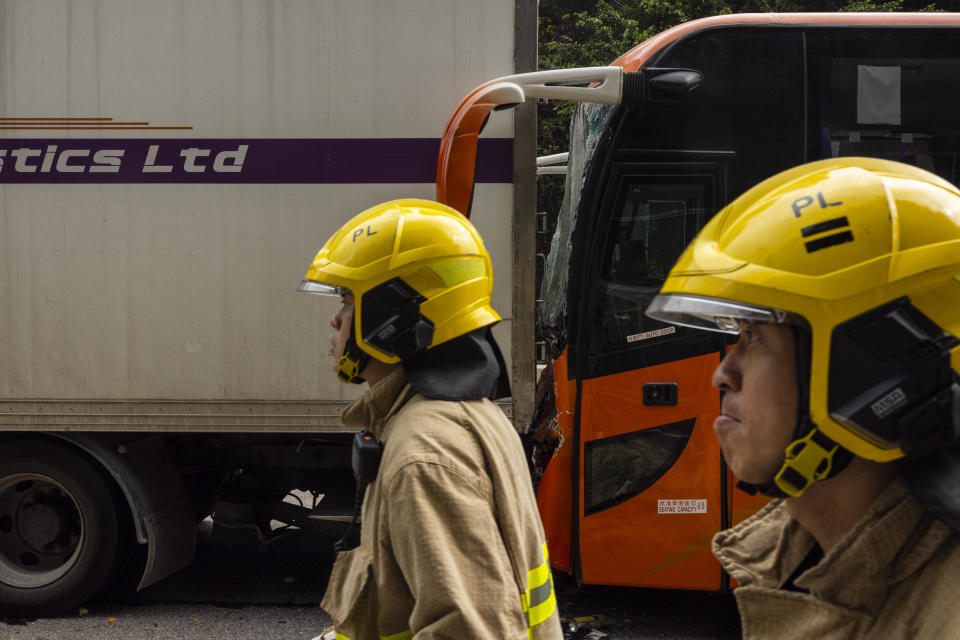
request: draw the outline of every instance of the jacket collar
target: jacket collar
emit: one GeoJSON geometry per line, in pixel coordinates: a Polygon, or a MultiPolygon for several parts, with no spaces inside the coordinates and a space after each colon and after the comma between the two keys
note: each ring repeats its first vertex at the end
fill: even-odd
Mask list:
{"type": "Polygon", "coordinates": [[[345,408],[341,414],[341,420],[346,426],[370,431],[378,441],[383,441],[385,428],[388,421],[415,393],[408,383],[402,367],[398,368],[369,388],[361,397],[345,408]]]}
{"type": "MultiPolygon", "coordinates": [[[[896,479],[880,494],[866,514],[820,562],[800,575],[794,584],[815,596],[847,607],[864,608],[883,599],[882,595],[888,588],[921,568],[950,534],[949,528],[938,521],[915,501],[900,480],[896,479]]],[[[775,500],[752,517],[732,529],[721,532],[714,538],[714,551],[723,566],[742,586],[781,587],[813,547],[815,540],[786,510],[782,500],[775,500]]]]}

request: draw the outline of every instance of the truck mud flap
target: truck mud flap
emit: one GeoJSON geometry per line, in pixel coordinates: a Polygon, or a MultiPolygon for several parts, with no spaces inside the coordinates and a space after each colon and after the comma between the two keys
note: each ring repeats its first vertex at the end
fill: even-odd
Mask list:
{"type": "Polygon", "coordinates": [[[196,523],[189,500],[184,496],[164,508],[146,515],[143,519],[147,532],[148,544],[147,560],[143,575],[137,589],[140,590],[187,566],[193,559],[196,548],[196,523]]]}

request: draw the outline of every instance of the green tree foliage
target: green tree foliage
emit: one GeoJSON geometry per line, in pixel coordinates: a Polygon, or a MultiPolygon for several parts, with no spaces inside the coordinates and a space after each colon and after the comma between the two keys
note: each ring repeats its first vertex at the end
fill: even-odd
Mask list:
{"type": "MultiPolygon", "coordinates": [[[[610,64],[616,58],[652,35],[683,22],[703,17],[733,13],[758,12],[859,11],[917,11],[960,10],[960,0],[938,0],[935,5],[929,0],[539,0],[539,66],[541,70],[610,64]]],[[[538,107],[538,156],[567,151],[569,121],[574,107],[572,102],[543,102],[538,107]]],[[[538,208],[552,213],[559,210],[563,188],[562,176],[544,176],[538,179],[538,208]]]]}

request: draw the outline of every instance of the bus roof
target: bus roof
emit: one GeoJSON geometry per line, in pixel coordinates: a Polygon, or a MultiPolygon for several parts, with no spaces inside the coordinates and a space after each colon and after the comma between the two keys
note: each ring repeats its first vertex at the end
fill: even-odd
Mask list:
{"type": "Polygon", "coordinates": [[[909,26],[960,27],[960,13],[841,13],[770,13],[736,14],[708,17],[690,21],[666,30],[642,42],[615,60],[611,65],[620,67],[627,71],[638,71],[655,54],[674,42],[693,33],[719,27],[747,25],[794,26],[865,26],[888,27],[909,26]]]}

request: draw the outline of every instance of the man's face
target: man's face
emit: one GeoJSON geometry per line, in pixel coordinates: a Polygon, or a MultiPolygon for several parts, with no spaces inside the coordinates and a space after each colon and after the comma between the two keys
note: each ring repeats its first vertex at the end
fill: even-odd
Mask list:
{"type": "Polygon", "coordinates": [[[332,316],[330,324],[334,331],[330,337],[330,352],[333,357],[333,372],[338,372],[340,358],[344,355],[348,338],[350,334],[350,329],[353,321],[354,301],[353,296],[350,292],[343,294],[341,301],[341,305],[338,311],[332,316]]]}
{"type": "Polygon", "coordinates": [[[743,481],[756,484],[771,481],[783,463],[786,446],[791,442],[797,418],[798,396],[793,335],[789,326],[742,323],[739,341],[723,360],[714,373],[713,385],[724,392],[720,417],[713,424],[726,461],[735,475],[743,481]]]}

